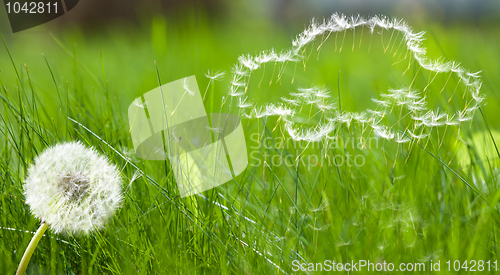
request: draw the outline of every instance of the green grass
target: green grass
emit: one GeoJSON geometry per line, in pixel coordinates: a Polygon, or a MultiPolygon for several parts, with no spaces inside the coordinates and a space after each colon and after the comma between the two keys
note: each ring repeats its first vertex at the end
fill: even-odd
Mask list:
{"type": "MultiPolygon", "coordinates": [[[[295,158],[306,158],[319,152],[313,148],[295,150],[276,146],[281,137],[273,120],[243,120],[249,153],[256,155],[245,172],[230,182],[197,196],[180,198],[168,163],[141,160],[134,156],[127,120],[127,106],[137,97],[158,86],[157,68],[162,84],[195,74],[202,94],[209,83],[203,75],[207,70],[229,70],[240,54],[285,47],[301,29],[285,30],[266,23],[242,32],[244,25],[226,26],[188,19],[173,22],[157,16],[151,23],[137,26],[116,26],[85,34],[76,27],[69,27],[59,35],[37,34],[5,37],[6,47],[0,51],[0,272],[12,275],[39,223],[23,200],[22,183],[32,159],[48,146],[64,141],[79,140],[103,153],[123,170],[125,198],[122,208],[104,229],[87,236],[54,235],[49,229],[37,248],[28,268],[32,274],[183,274],[242,273],[255,274],[292,273],[292,261],[311,262],[364,260],[398,263],[441,261],[442,270],[447,260],[498,260],[499,208],[499,156],[492,141],[500,129],[497,87],[500,75],[499,28],[427,25],[426,45],[431,57],[445,56],[472,71],[482,70],[483,90],[488,102],[475,116],[473,122],[464,124],[459,132],[450,130],[446,135],[433,133],[428,142],[401,145],[381,140],[369,149],[352,148],[345,140],[348,136],[360,137],[354,130],[344,128],[337,133],[344,141],[327,154],[345,156],[347,152],[364,156],[366,163],[361,166],[330,166],[321,161],[309,170],[302,162],[290,167],[272,165],[271,158],[290,154],[295,158]],[[260,139],[252,140],[252,133],[259,133],[260,139]],[[467,146],[457,142],[458,137],[466,142],[467,146]]],[[[378,69],[385,57],[376,55],[370,61],[349,54],[339,62],[324,61],[318,78],[329,84],[335,96],[340,69],[342,109],[357,110],[358,99],[373,95],[364,89],[380,82],[386,72],[378,69]]],[[[226,96],[228,77],[210,87],[205,102],[207,112],[219,112],[222,96],[226,96]]],[[[264,102],[273,98],[271,92],[254,95],[264,102]]]]}

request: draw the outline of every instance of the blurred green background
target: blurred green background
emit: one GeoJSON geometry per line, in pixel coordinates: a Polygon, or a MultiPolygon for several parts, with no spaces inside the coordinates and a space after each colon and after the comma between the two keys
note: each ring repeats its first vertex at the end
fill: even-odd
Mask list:
{"type": "MultiPolygon", "coordinates": [[[[22,181],[33,157],[46,147],[60,141],[79,139],[104,153],[124,171],[126,198],[124,206],[106,229],[88,236],[55,235],[49,231],[39,245],[28,270],[34,274],[210,274],[214,273],[233,274],[293,273],[292,260],[319,262],[329,259],[343,262],[362,259],[397,263],[436,260],[497,260],[499,163],[490,134],[498,138],[500,87],[500,5],[498,1],[245,1],[112,1],[82,0],[75,9],[59,19],[29,30],[12,34],[5,11],[0,9],[0,29],[12,58],[4,46],[0,50],[1,118],[0,125],[1,163],[0,272],[13,273],[32,235],[23,231],[35,231],[39,223],[23,202],[22,181]],[[472,123],[459,134],[447,136],[442,147],[432,142],[427,148],[434,156],[417,146],[405,148],[387,142],[380,148],[362,152],[368,163],[362,167],[321,167],[309,172],[297,166],[293,169],[252,167],[234,181],[202,194],[209,200],[198,197],[178,199],[174,178],[165,163],[141,161],[134,157],[127,121],[127,108],[135,98],[158,86],[158,73],[162,84],[195,74],[202,93],[209,83],[204,73],[220,70],[228,74],[240,55],[270,49],[286,49],[312,18],[328,17],[334,12],[365,15],[382,14],[405,19],[416,32],[426,30],[426,45],[429,57],[455,60],[471,72],[482,71],[482,91],[487,98],[483,111],[490,130],[478,111],[472,123]],[[136,169],[88,131],[68,120],[69,115],[126,156],[148,176],[138,177],[136,169]],[[487,185],[481,192],[487,200],[480,198],[450,171],[456,172],[475,186],[487,185]],[[466,140],[458,150],[457,138],[466,140]],[[225,205],[229,210],[218,206],[210,201],[225,205]]],[[[207,112],[220,112],[220,99],[227,94],[228,78],[210,87],[205,105],[207,112]]],[[[262,130],[273,139],[273,124],[268,125],[262,120],[243,120],[246,136],[262,130]]],[[[381,58],[362,63],[348,62],[346,74],[355,74],[359,64],[376,70],[381,58]]],[[[354,106],[361,94],[343,94],[347,109],[354,106]]],[[[282,153],[260,146],[259,156],[282,153]]],[[[358,82],[372,83],[371,76],[359,75],[358,82]]],[[[322,80],[337,79],[337,71],[333,71],[322,80]]]]}

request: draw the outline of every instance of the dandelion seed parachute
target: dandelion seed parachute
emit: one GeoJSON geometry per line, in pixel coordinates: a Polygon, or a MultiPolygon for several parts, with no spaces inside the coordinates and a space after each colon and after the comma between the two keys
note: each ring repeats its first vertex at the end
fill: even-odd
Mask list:
{"type": "Polygon", "coordinates": [[[209,71],[205,74],[206,77],[213,81],[218,81],[224,78],[226,72],[220,71],[215,72],[209,71]]]}
{"type": "Polygon", "coordinates": [[[92,230],[102,228],[107,220],[111,217],[120,206],[122,199],[121,179],[118,169],[105,158],[93,149],[87,148],[79,142],[70,142],[57,145],[47,149],[34,159],[34,164],[30,167],[24,186],[24,193],[26,201],[34,215],[49,224],[50,228],[56,233],[88,233],[92,230]]]}
{"type": "MultiPolygon", "coordinates": [[[[273,49],[265,51],[253,56],[248,54],[240,56],[237,63],[233,66],[232,81],[228,88],[230,96],[239,99],[239,114],[248,118],[257,118],[273,116],[279,116],[285,124],[285,128],[292,139],[313,142],[327,139],[341,123],[347,126],[352,124],[367,125],[376,136],[401,143],[412,141],[399,135],[401,130],[414,131],[426,129],[431,131],[433,127],[441,127],[451,125],[456,125],[472,119],[475,110],[481,106],[485,98],[480,91],[482,83],[478,72],[469,72],[458,63],[440,58],[433,60],[429,58],[423,45],[424,37],[424,32],[415,33],[403,20],[391,19],[384,16],[375,16],[368,18],[357,16],[348,17],[342,14],[333,14],[330,18],[319,21],[312,20],[309,26],[293,40],[291,47],[278,53],[273,49]],[[372,34],[377,29],[396,32],[396,36],[402,37],[400,44],[404,46],[411,62],[409,66],[415,61],[422,68],[434,76],[423,90],[416,90],[412,88],[413,81],[409,86],[398,89],[390,89],[379,98],[375,98],[373,102],[378,106],[373,110],[367,110],[360,114],[354,114],[338,108],[330,101],[325,101],[329,97],[327,89],[320,89],[316,87],[306,88],[298,87],[297,92],[292,92],[285,96],[280,96],[280,102],[272,102],[264,104],[257,104],[247,93],[250,77],[255,70],[262,68],[268,63],[278,67],[277,79],[280,79],[287,62],[294,63],[301,61],[305,65],[308,56],[303,53],[308,46],[314,47],[314,41],[319,40],[320,45],[317,49],[329,38],[332,33],[340,33],[345,35],[346,31],[367,27],[372,34]],[[427,88],[436,76],[445,73],[454,74],[465,87],[465,92],[473,98],[460,110],[450,113],[443,113],[427,104],[427,88]],[[295,107],[303,104],[315,104],[325,119],[321,120],[311,129],[302,128],[302,124],[296,124],[292,118],[296,115],[295,107]],[[382,119],[393,106],[405,109],[406,114],[402,116],[414,119],[406,127],[398,128],[382,124],[382,119]]],[[[424,138],[426,135],[412,135],[413,138],[424,138]]]]}

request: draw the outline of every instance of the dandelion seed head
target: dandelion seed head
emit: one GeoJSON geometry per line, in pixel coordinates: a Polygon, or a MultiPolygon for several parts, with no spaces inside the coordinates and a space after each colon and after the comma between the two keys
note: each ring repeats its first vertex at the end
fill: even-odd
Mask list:
{"type": "Polygon", "coordinates": [[[183,81],[183,87],[184,89],[191,97],[195,95],[194,91],[192,91],[189,87],[189,85],[188,78],[184,78],[183,81]]]}
{"type": "Polygon", "coordinates": [[[240,97],[238,99],[238,107],[242,109],[252,107],[252,104],[248,103],[247,101],[247,97],[244,98],[240,97]]]}
{"type": "Polygon", "coordinates": [[[129,183],[127,187],[127,188],[131,188],[130,187],[135,181],[141,177],[142,177],[142,173],[137,170],[136,170],[133,175],[131,179],[130,178],[129,183]]]}
{"type": "Polygon", "coordinates": [[[138,99],[134,100],[132,104],[140,108],[145,108],[145,105],[147,102],[142,103],[142,99],[140,98],[136,98],[138,99]]]}
{"type": "Polygon", "coordinates": [[[211,80],[212,81],[218,81],[223,79],[225,75],[225,72],[223,71],[219,71],[215,72],[211,71],[207,71],[209,72],[205,73],[205,76],[211,80]]]}
{"type": "Polygon", "coordinates": [[[69,142],[50,147],[36,157],[33,164],[29,169],[24,186],[24,193],[26,201],[34,215],[47,223],[55,233],[88,233],[93,230],[102,228],[107,220],[112,216],[119,207],[122,201],[121,180],[118,169],[105,158],[92,149],[87,148],[79,142],[69,142]]]}

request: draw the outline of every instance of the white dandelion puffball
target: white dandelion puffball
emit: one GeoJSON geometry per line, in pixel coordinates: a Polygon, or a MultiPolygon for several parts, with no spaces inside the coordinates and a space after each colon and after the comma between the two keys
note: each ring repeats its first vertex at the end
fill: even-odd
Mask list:
{"type": "Polygon", "coordinates": [[[108,160],[93,149],[87,148],[79,142],[67,142],[47,149],[34,159],[34,164],[30,167],[24,186],[24,191],[26,202],[35,216],[46,222],[55,233],[88,233],[92,230],[102,228],[106,222],[120,206],[122,199],[121,178],[115,165],[110,164],[108,160]]]}

